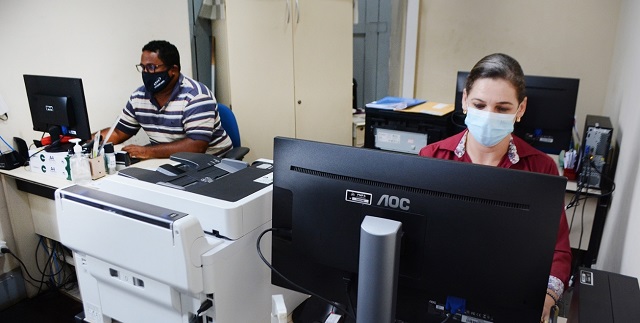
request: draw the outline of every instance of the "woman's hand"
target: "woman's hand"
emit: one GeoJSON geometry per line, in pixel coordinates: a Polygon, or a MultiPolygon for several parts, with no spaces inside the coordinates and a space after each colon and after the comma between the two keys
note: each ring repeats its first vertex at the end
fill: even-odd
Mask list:
{"type": "Polygon", "coordinates": [[[547,294],[545,300],[542,314],[540,323],[545,323],[549,322],[549,320],[551,312],[551,308],[556,305],[556,300],[555,302],[554,298],[547,294]]]}

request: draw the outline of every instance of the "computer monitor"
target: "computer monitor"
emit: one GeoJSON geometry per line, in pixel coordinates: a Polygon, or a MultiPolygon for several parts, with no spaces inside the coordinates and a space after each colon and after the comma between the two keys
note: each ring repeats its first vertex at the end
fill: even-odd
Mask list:
{"type": "MultiPolygon", "coordinates": [[[[527,109],[520,122],[515,123],[514,130],[515,135],[525,140],[537,149],[550,154],[558,154],[563,150],[567,150],[573,145],[572,134],[575,121],[575,113],[580,79],[525,75],[525,89],[527,98],[527,109]]],[[[455,106],[456,112],[454,121],[459,130],[464,129],[464,118],[461,118],[462,106],[462,94],[469,72],[460,71],[457,76],[455,106]]]]}
{"type": "Polygon", "coordinates": [[[79,138],[86,141],[91,139],[91,135],[87,110],[83,88],[82,80],[78,78],[32,75],[24,75],[24,79],[33,125],[33,130],[49,133],[52,139],[52,143],[56,141],[60,135],[67,135],[79,138]]]}
{"type": "MultiPolygon", "coordinates": [[[[401,241],[396,318],[405,322],[441,322],[447,299],[453,297],[466,300],[466,317],[484,320],[475,322],[540,322],[563,203],[566,181],[564,177],[436,159],[372,149],[360,148],[286,138],[276,138],[274,144],[273,226],[272,259],[273,267],[291,281],[330,300],[346,305],[352,303],[356,308],[360,225],[366,215],[402,222],[403,233],[401,241]]],[[[306,305],[293,314],[303,318],[301,322],[316,320],[311,305],[306,305]]],[[[277,285],[301,291],[272,272],[272,282],[277,285]]],[[[328,309],[318,306],[320,313],[328,309]]]]}

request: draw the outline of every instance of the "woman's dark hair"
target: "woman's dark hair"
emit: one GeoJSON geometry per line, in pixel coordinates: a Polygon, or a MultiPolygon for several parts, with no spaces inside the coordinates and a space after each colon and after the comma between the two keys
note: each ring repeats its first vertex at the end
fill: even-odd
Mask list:
{"type": "Polygon", "coordinates": [[[466,81],[465,88],[467,93],[470,92],[476,80],[485,78],[498,79],[503,79],[511,83],[514,87],[518,98],[518,102],[522,102],[526,96],[524,74],[520,64],[513,58],[505,54],[499,53],[486,56],[476,63],[470,72],[466,81]]]}
{"type": "Polygon", "coordinates": [[[146,44],[142,49],[142,51],[148,51],[157,53],[159,59],[166,65],[170,68],[174,65],[178,66],[178,69],[181,70],[179,53],[176,47],[172,44],[166,41],[162,40],[153,40],[146,44]]]}

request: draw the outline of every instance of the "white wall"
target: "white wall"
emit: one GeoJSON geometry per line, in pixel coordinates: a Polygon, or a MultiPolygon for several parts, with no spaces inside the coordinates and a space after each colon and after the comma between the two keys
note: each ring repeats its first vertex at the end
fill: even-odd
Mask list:
{"type": "Polygon", "coordinates": [[[433,101],[453,103],[454,98],[456,72],[460,70],[468,71],[483,56],[497,52],[503,52],[515,57],[521,64],[526,75],[537,75],[580,78],[580,87],[577,108],[577,124],[579,129],[583,128],[586,114],[602,115],[619,12],[620,0],[542,0],[534,1],[474,0],[421,0],[420,11],[418,62],[416,77],[416,96],[433,101]]]}
{"type": "Polygon", "coordinates": [[[640,150],[638,146],[640,135],[640,109],[638,109],[638,89],[640,89],[640,39],[640,22],[637,18],[640,14],[640,2],[633,0],[623,0],[620,12],[619,30],[617,34],[611,74],[605,104],[605,112],[612,118],[620,146],[620,152],[616,176],[616,190],[613,195],[612,204],[608,217],[596,267],[602,269],[636,277],[640,277],[640,253],[636,250],[640,244],[640,178],[640,150]]]}
{"type": "MultiPolygon", "coordinates": [[[[84,87],[91,127],[93,131],[110,126],[126,103],[131,92],[143,82],[134,65],[139,63],[142,46],[151,40],[162,39],[172,42],[181,53],[181,65],[185,74],[191,75],[191,52],[187,0],[120,0],[102,1],[68,0],[51,1],[45,0],[15,1],[0,0],[0,93],[10,108],[8,121],[0,121],[0,135],[11,143],[14,135],[29,141],[40,138],[41,133],[33,132],[23,78],[23,74],[38,74],[82,78],[84,87]]],[[[13,238],[4,198],[0,198],[0,240],[6,240],[11,246],[13,238]]]]}
{"type": "Polygon", "coordinates": [[[526,74],[566,77],[575,77],[581,80],[577,111],[577,125],[581,134],[586,114],[609,115],[614,126],[620,152],[616,176],[616,188],[607,221],[596,268],[640,277],[640,254],[636,250],[640,243],[640,151],[637,147],[640,136],[640,112],[637,94],[640,87],[640,23],[640,2],[632,0],[603,1],[599,0],[532,1],[470,0],[421,0],[416,97],[445,102],[452,102],[455,89],[455,70],[469,70],[480,57],[493,52],[505,52],[519,60],[526,74]]]}
{"type": "Polygon", "coordinates": [[[604,1],[600,0],[531,1],[471,0],[421,0],[419,47],[416,87],[416,97],[451,103],[455,89],[455,70],[469,70],[480,57],[493,52],[506,52],[520,61],[526,74],[575,77],[581,80],[577,111],[579,128],[581,134],[586,114],[605,115],[610,117],[615,129],[614,133],[620,146],[620,152],[616,175],[616,186],[603,237],[596,268],[640,277],[640,255],[637,251],[640,241],[640,152],[637,145],[640,137],[640,112],[637,93],[640,88],[640,26],[640,2],[633,0],[604,1]]]}
{"type": "Polygon", "coordinates": [[[0,133],[6,139],[19,136],[27,140],[38,139],[41,134],[31,131],[31,122],[22,74],[37,74],[76,77],[82,78],[89,112],[91,129],[96,130],[110,126],[134,89],[142,84],[140,75],[133,66],[139,62],[142,46],[152,39],[164,39],[176,44],[181,54],[181,64],[186,74],[191,75],[191,56],[187,1],[178,0],[96,1],[70,0],[57,1],[38,0],[34,1],[0,1],[0,60],[3,64],[0,82],[0,93],[10,107],[9,120],[0,124],[0,133]]]}

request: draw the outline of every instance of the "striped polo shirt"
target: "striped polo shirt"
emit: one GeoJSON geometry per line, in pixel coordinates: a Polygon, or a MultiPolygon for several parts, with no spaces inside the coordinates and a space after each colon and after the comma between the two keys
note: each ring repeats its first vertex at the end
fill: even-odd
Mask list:
{"type": "Polygon", "coordinates": [[[170,99],[165,106],[160,107],[151,93],[147,92],[144,86],[139,87],[131,96],[126,106],[122,111],[117,128],[127,134],[134,135],[142,128],[148,136],[152,144],[167,143],[187,138],[208,141],[209,145],[206,153],[217,155],[221,155],[232,148],[230,139],[222,127],[215,99],[210,90],[203,84],[181,74],[180,78],[172,92],[170,99]]]}

